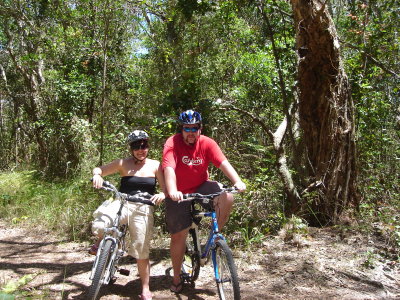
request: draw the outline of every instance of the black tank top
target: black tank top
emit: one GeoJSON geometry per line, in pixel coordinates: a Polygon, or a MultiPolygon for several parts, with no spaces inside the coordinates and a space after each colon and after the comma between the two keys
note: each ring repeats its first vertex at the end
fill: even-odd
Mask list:
{"type": "Polygon", "coordinates": [[[147,192],[152,195],[155,194],[156,177],[149,177],[127,176],[122,176],[121,179],[120,192],[133,195],[139,192],[147,192]]]}

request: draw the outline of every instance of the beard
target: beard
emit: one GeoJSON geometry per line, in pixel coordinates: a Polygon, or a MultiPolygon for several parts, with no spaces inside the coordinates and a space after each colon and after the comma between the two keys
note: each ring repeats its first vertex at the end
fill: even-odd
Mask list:
{"type": "Polygon", "coordinates": [[[186,137],[184,140],[184,142],[188,145],[193,146],[195,145],[197,141],[197,137],[186,137]]]}

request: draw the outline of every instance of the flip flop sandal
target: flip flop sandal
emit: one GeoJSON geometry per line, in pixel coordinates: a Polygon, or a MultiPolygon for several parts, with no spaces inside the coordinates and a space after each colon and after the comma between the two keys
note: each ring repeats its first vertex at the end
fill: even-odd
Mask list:
{"type": "Polygon", "coordinates": [[[172,283],[171,288],[170,286],[170,291],[174,293],[178,293],[177,294],[181,293],[184,287],[183,283],[185,282],[181,281],[176,285],[172,283]]]}
{"type": "Polygon", "coordinates": [[[95,244],[94,243],[88,251],[89,254],[92,255],[96,255],[98,250],[98,246],[95,244]]]}

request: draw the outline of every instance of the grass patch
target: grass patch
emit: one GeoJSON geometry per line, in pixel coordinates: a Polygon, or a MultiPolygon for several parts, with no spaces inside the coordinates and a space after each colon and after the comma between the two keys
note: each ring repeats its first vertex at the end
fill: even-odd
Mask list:
{"type": "Polygon", "coordinates": [[[101,194],[92,190],[89,180],[78,179],[55,183],[53,182],[47,182],[39,178],[35,171],[25,171],[21,172],[12,172],[0,173],[0,215],[5,219],[13,223],[21,223],[31,225],[34,227],[41,226],[74,240],[79,240],[86,239],[90,234],[89,224],[92,219],[92,213],[95,209],[103,200],[101,194]]]}

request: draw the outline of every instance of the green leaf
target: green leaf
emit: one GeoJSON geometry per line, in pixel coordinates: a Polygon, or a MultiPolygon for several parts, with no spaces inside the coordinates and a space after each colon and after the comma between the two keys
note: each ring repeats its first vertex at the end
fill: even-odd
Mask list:
{"type": "Polygon", "coordinates": [[[16,296],[12,295],[6,293],[0,292],[0,300],[13,300],[16,298],[14,297],[16,296]]]}
{"type": "Polygon", "coordinates": [[[36,273],[34,274],[30,274],[22,276],[18,281],[12,281],[14,280],[7,282],[7,283],[3,288],[2,290],[6,293],[8,294],[13,293],[20,287],[25,285],[31,281],[37,274],[36,273]]]}

